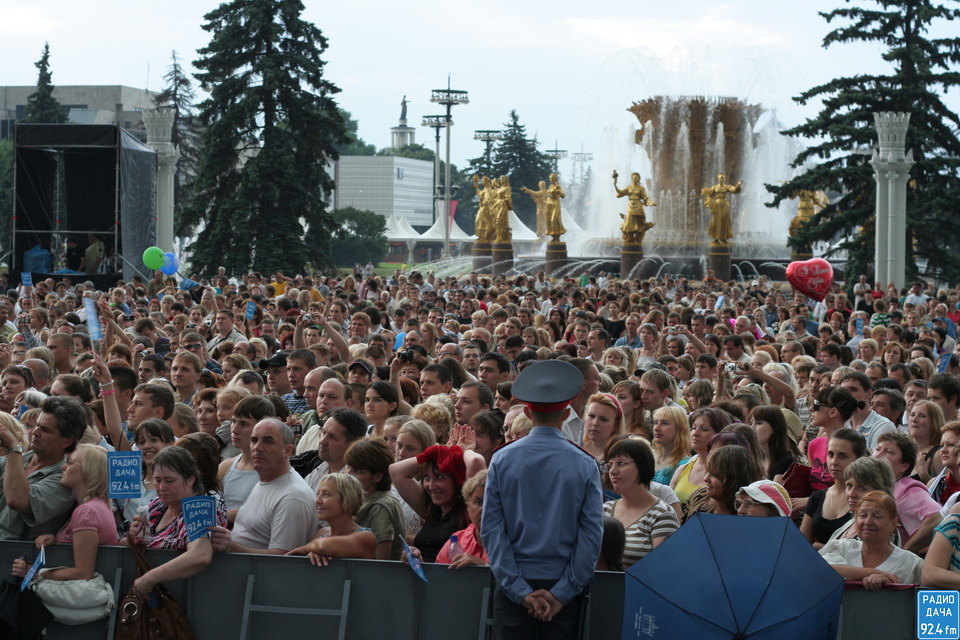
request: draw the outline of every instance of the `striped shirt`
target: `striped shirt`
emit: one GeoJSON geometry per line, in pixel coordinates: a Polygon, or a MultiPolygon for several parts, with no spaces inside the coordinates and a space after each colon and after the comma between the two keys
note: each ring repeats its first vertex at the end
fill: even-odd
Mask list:
{"type": "MultiPolygon", "coordinates": [[[[653,548],[653,539],[669,536],[679,528],[679,523],[674,509],[660,499],[647,512],[632,524],[625,528],[626,540],[622,561],[624,569],[628,568],[651,552],[653,548]]],[[[612,517],[618,500],[604,503],[603,510],[604,515],[612,517]]]]}
{"type": "Polygon", "coordinates": [[[951,556],[949,569],[953,572],[960,573],[960,514],[951,514],[945,518],[934,530],[947,538],[951,545],[951,556]]]}

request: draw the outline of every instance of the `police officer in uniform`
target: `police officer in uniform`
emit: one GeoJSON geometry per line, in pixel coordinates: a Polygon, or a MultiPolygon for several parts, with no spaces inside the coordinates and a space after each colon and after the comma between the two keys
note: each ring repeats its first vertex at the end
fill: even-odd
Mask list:
{"type": "Polygon", "coordinates": [[[584,593],[593,575],[602,540],[602,496],[599,470],[593,457],[562,436],[561,427],[570,410],[568,404],[583,388],[583,376],[576,367],[559,359],[533,363],[518,376],[512,388],[513,397],[526,404],[525,411],[535,425],[529,435],[498,449],[493,455],[487,478],[481,534],[497,584],[494,603],[495,635],[499,640],[545,638],[577,638],[586,597],[584,593]]]}

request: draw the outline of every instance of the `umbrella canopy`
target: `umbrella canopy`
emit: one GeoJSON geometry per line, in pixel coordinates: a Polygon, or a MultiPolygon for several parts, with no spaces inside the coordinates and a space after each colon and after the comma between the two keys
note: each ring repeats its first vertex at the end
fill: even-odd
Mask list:
{"type": "Polygon", "coordinates": [[[627,570],[622,638],[734,639],[779,640],[786,638],[836,640],[844,581],[838,573],[820,557],[788,517],[745,517],[699,513],[650,554],[627,570]]]}

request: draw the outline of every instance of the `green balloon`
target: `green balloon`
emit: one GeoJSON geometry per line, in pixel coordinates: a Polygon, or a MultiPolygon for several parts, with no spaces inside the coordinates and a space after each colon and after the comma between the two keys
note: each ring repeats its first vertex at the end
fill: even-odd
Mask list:
{"type": "Polygon", "coordinates": [[[154,246],[145,249],[142,257],[144,265],[149,269],[155,270],[160,268],[163,264],[164,260],[164,253],[161,248],[154,246]]]}

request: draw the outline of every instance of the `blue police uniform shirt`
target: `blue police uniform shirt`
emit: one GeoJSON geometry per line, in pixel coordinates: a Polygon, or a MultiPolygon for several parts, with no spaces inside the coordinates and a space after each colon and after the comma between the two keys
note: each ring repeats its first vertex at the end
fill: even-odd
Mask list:
{"type": "Polygon", "coordinates": [[[561,603],[566,604],[583,591],[593,577],[602,539],[602,492],[598,466],[591,456],[571,443],[555,427],[537,426],[527,436],[496,451],[488,471],[482,520],[482,537],[494,576],[501,588],[510,599],[519,604],[533,590],[527,580],[558,580],[550,590],[561,603]]]}

